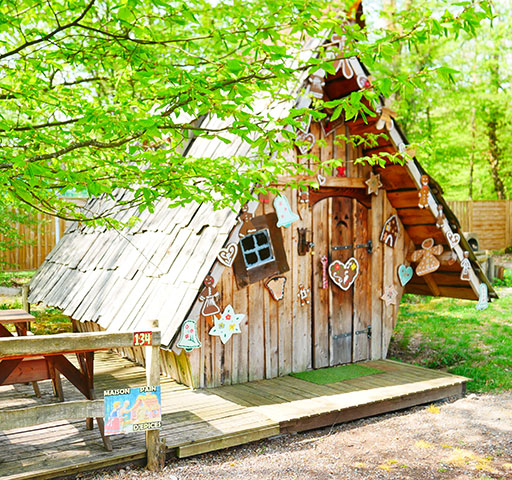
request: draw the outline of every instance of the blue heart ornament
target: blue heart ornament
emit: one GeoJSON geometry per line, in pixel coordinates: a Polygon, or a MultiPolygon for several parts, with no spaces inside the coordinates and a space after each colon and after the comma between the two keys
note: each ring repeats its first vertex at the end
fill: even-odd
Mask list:
{"type": "Polygon", "coordinates": [[[413,269],[411,266],[407,266],[402,264],[398,266],[398,275],[401,285],[404,286],[410,281],[413,275],[413,269]]]}

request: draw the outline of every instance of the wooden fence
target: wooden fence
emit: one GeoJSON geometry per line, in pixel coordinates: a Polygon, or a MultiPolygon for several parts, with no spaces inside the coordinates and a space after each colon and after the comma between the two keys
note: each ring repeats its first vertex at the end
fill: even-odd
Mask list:
{"type": "Polygon", "coordinates": [[[512,200],[497,200],[495,201],[456,201],[448,202],[450,207],[460,221],[463,232],[472,232],[477,234],[481,250],[500,250],[512,245],[512,200]]]}

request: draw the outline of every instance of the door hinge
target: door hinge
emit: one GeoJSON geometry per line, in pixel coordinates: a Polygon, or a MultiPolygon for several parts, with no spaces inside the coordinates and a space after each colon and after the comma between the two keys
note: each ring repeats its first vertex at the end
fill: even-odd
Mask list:
{"type": "Polygon", "coordinates": [[[346,333],[344,333],[332,336],[333,340],[337,340],[343,338],[351,337],[352,335],[351,331],[346,333]]]}
{"type": "Polygon", "coordinates": [[[341,250],[345,250],[359,248],[366,248],[368,253],[372,253],[373,247],[372,242],[370,239],[367,243],[363,244],[358,244],[354,245],[354,244],[342,246],[336,246],[332,247],[332,250],[336,251],[341,250]]]}

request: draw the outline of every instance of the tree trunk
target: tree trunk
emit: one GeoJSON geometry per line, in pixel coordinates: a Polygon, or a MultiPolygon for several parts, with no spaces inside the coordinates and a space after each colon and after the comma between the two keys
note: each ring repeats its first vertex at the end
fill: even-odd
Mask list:
{"type": "Polygon", "coordinates": [[[487,124],[487,131],[489,142],[489,153],[488,158],[495,190],[499,200],[505,199],[505,188],[500,176],[501,150],[498,144],[497,133],[496,135],[497,121],[492,115],[487,124]]]}

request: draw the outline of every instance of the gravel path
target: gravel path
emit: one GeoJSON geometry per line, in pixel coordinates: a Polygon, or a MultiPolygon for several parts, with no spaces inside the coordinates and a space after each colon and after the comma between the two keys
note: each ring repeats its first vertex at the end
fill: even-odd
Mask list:
{"type": "Polygon", "coordinates": [[[468,480],[512,479],[512,392],[496,395],[472,395],[453,401],[447,401],[332,427],[295,435],[288,435],[214,453],[169,462],[163,472],[156,474],[132,466],[116,472],[105,472],[78,476],[87,480],[133,480],[141,478],[150,480],[221,479],[285,479],[323,480],[332,479],[354,480],[371,479],[401,480],[446,479],[468,480]]]}

